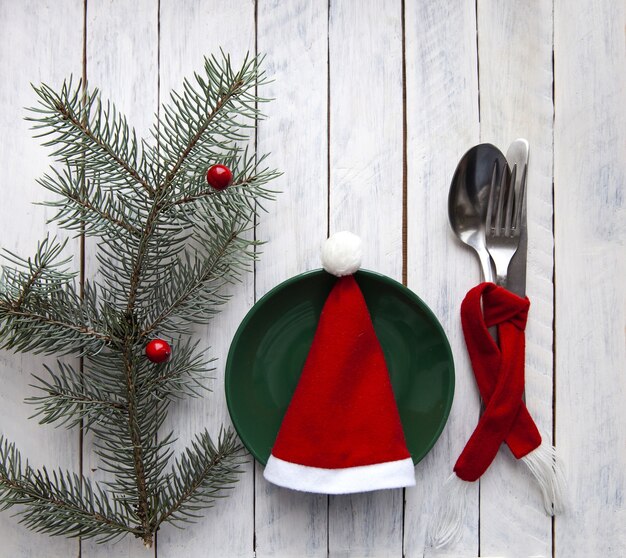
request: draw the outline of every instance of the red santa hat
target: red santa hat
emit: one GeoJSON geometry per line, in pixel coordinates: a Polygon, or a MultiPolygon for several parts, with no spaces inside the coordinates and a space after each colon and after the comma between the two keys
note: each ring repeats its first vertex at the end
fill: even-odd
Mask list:
{"type": "Polygon", "coordinates": [[[339,277],[324,305],[309,353],[296,389],[282,423],[263,476],[274,484],[301,491],[332,494],[350,493],[411,486],[415,484],[414,466],[408,450],[382,349],[376,336],[366,304],[357,282],[352,274],[358,270],[361,260],[361,243],[359,237],[349,232],[340,232],[327,239],[322,251],[322,262],[325,270],[339,277]]]}

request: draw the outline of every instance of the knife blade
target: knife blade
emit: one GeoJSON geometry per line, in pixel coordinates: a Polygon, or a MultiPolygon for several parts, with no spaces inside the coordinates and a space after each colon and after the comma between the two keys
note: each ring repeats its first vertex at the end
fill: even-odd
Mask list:
{"type": "MultiPolygon", "coordinates": [[[[527,256],[528,239],[527,232],[527,216],[526,205],[527,195],[525,195],[521,221],[521,232],[518,248],[509,265],[505,287],[522,298],[526,293],[526,278],[527,256]]],[[[516,196],[520,191],[522,180],[527,179],[529,156],[529,142],[522,138],[518,138],[507,149],[506,158],[511,171],[514,165],[517,165],[516,181],[515,188],[516,196]],[[521,171],[526,168],[526,172],[521,171]]],[[[526,194],[528,189],[528,182],[526,185],[526,194]]]]}

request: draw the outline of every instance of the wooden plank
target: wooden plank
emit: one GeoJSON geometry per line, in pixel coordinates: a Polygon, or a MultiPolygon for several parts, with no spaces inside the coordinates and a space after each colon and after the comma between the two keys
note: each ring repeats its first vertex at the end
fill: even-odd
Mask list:
{"type": "MultiPolygon", "coordinates": [[[[215,0],[210,2],[161,0],[161,59],[160,67],[161,101],[167,103],[169,92],[174,88],[180,90],[183,78],[202,70],[204,55],[219,54],[219,48],[232,55],[233,66],[240,64],[247,52],[254,52],[254,4],[246,0],[215,0]]],[[[248,463],[236,486],[227,498],[217,502],[214,508],[204,511],[202,519],[182,531],[166,525],[159,534],[158,547],[159,558],[178,557],[183,553],[189,556],[202,556],[207,555],[235,557],[248,557],[252,555],[254,532],[253,500],[254,496],[252,464],[248,463]]],[[[224,366],[232,336],[253,300],[253,277],[250,275],[232,291],[233,297],[209,327],[196,328],[196,333],[211,350],[211,355],[218,358],[211,385],[213,392],[200,399],[187,400],[172,408],[166,429],[171,427],[178,435],[177,450],[185,447],[196,433],[205,428],[217,438],[221,424],[231,425],[224,395],[224,366]]]]}
{"type": "MultiPolygon", "coordinates": [[[[121,0],[109,0],[105,2],[88,2],[87,7],[87,54],[86,64],[88,85],[90,89],[99,88],[103,99],[110,99],[121,112],[127,116],[129,124],[135,128],[139,137],[147,137],[157,108],[158,90],[158,11],[152,0],[141,0],[130,4],[121,0]]],[[[127,537],[120,542],[108,544],[98,544],[93,541],[82,541],[82,558],[103,558],[112,554],[122,557],[136,557],[156,554],[154,550],[147,552],[140,541],[132,537],[127,537]]],[[[100,470],[101,464],[98,457],[93,452],[93,438],[90,434],[85,436],[83,455],[85,476],[95,481],[102,481],[110,478],[110,474],[100,470]]],[[[97,238],[87,237],[85,244],[85,273],[88,278],[97,277],[97,238]]]]}
{"type": "MultiPolygon", "coordinates": [[[[33,139],[29,124],[23,120],[25,113],[24,106],[36,106],[36,97],[30,85],[44,82],[57,89],[71,73],[80,78],[82,68],[83,4],[81,0],[63,0],[56,2],[0,2],[0,63],[3,78],[0,84],[0,163],[2,169],[0,215],[0,242],[2,247],[27,257],[34,255],[37,243],[49,233],[54,236],[58,231],[56,225],[46,225],[54,211],[32,204],[52,196],[34,181],[46,172],[51,161],[48,149],[42,147],[39,140],[33,139]]],[[[36,393],[29,386],[32,381],[31,374],[44,375],[43,362],[54,367],[55,359],[0,351],[0,430],[22,451],[24,462],[27,458],[34,466],[60,467],[78,472],[78,432],[40,426],[28,418],[34,411],[33,407],[24,403],[24,399],[36,393]]],[[[3,555],[21,558],[36,556],[71,556],[77,553],[79,542],[35,533],[22,526],[12,514],[13,510],[0,514],[0,537],[3,555]]],[[[70,241],[65,254],[79,254],[78,241],[70,241]]],[[[60,232],[59,237],[68,237],[66,233],[60,232]]]]}
{"type": "Polygon", "coordinates": [[[626,323],[626,261],[624,247],[626,236],[626,213],[624,203],[624,185],[626,181],[626,88],[624,34],[626,23],[626,7],[623,2],[565,1],[555,0],[555,109],[554,162],[555,171],[556,347],[556,439],[567,466],[571,503],[568,513],[555,520],[555,556],[626,556],[624,492],[626,488],[626,387],[624,334],[626,323]]]}
{"type": "MultiPolygon", "coordinates": [[[[407,264],[408,286],[428,304],[440,321],[450,342],[455,363],[456,386],[454,402],[447,425],[435,447],[416,468],[417,486],[406,491],[404,549],[406,557],[430,555],[431,551],[427,546],[427,531],[430,520],[442,496],[440,491],[465,443],[473,430],[479,414],[478,396],[461,329],[459,307],[466,292],[480,281],[479,262],[472,251],[457,241],[448,223],[447,202],[449,187],[457,163],[465,151],[479,141],[475,4],[459,0],[445,3],[431,0],[419,3],[406,2],[407,173],[408,237],[407,264]]],[[[470,491],[468,511],[460,542],[448,550],[456,556],[477,556],[478,522],[478,485],[470,491]]]]}
{"type": "MultiPolygon", "coordinates": [[[[527,200],[528,226],[528,269],[527,292],[531,305],[526,333],[526,399],[528,407],[541,432],[551,439],[553,415],[553,352],[553,282],[552,183],[552,1],[546,0],[532,2],[504,3],[491,0],[480,0],[477,6],[481,141],[494,143],[505,153],[510,143],[518,137],[525,137],[530,143],[527,200]]],[[[480,553],[487,555],[530,556],[547,556],[551,554],[551,519],[545,514],[538,486],[524,464],[514,459],[508,449],[503,446],[491,467],[481,479],[480,504],[480,553]]]]}
{"type": "MultiPolygon", "coordinates": [[[[272,152],[271,161],[285,174],[273,184],[280,193],[267,214],[261,214],[256,237],[269,242],[261,248],[262,254],[256,269],[256,294],[257,298],[284,280],[301,272],[320,267],[319,249],[327,230],[327,6],[302,0],[287,2],[262,0],[258,2],[257,37],[259,52],[266,55],[266,71],[273,82],[266,87],[266,95],[276,99],[263,108],[269,118],[259,123],[258,153],[272,152]]],[[[285,556],[327,556],[327,497],[286,490],[269,483],[262,477],[262,466],[256,464],[255,514],[256,556],[260,558],[285,556]]]]}
{"type": "MultiPolygon", "coordinates": [[[[402,153],[403,137],[402,42],[401,1],[387,2],[383,11],[379,1],[370,0],[361,2],[331,2],[329,18],[330,154],[329,166],[330,232],[349,230],[361,236],[364,246],[363,267],[388,275],[398,280],[402,278],[402,153]]],[[[335,496],[329,498],[329,550],[332,556],[377,556],[402,555],[403,490],[397,489],[346,496],[335,496]]]]}

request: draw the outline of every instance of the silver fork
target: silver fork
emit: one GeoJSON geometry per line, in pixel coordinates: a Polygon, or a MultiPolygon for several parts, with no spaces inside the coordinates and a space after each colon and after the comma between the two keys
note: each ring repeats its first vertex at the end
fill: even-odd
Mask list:
{"type": "Polygon", "coordinates": [[[514,165],[509,178],[505,168],[498,179],[496,166],[492,175],[486,218],[486,245],[496,269],[496,284],[505,286],[510,262],[518,248],[521,234],[522,215],[526,188],[526,166],[522,170],[522,178],[519,191],[515,192],[517,165],[514,165]]]}

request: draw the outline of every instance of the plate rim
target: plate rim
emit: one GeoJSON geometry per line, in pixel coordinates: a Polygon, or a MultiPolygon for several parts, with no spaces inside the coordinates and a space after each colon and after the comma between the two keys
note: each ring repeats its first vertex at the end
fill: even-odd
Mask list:
{"type": "MultiPolygon", "coordinates": [[[[433,323],[445,342],[444,346],[450,365],[449,371],[451,388],[446,399],[441,423],[431,441],[420,454],[413,457],[415,467],[429,452],[439,439],[448,421],[453,403],[456,384],[456,370],[452,350],[447,336],[438,318],[426,303],[413,291],[398,281],[388,276],[378,272],[361,268],[355,274],[357,278],[359,274],[365,275],[387,284],[403,293],[415,302],[433,323]]],[[[224,389],[228,412],[234,428],[243,446],[263,467],[268,462],[262,459],[255,451],[246,445],[232,411],[232,401],[227,379],[231,374],[235,349],[248,324],[253,318],[261,307],[279,291],[310,276],[327,274],[323,268],[318,268],[297,274],[279,283],[273,287],[251,306],[237,328],[229,347],[224,370],[224,389]]]]}

